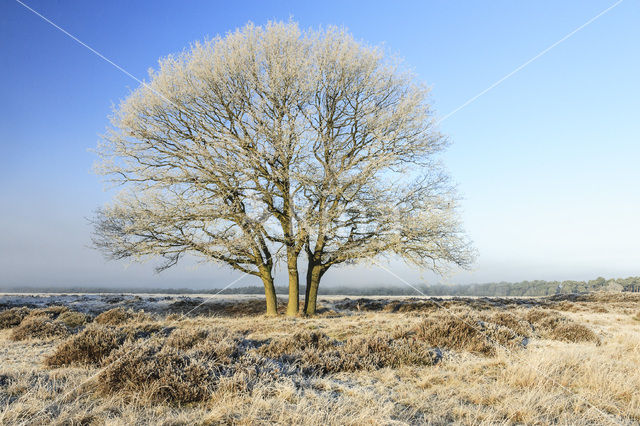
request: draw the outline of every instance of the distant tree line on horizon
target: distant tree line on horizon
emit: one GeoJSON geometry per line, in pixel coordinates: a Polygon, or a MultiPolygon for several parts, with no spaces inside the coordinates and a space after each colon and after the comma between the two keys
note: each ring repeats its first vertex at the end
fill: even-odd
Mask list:
{"type": "MultiPolygon", "coordinates": [[[[609,279],[599,277],[593,280],[585,281],[549,281],[539,280],[515,282],[505,282],[459,285],[446,285],[442,284],[434,285],[419,284],[415,286],[422,294],[430,296],[482,296],[491,297],[514,296],[547,296],[557,294],[584,293],[603,290],[612,291],[640,292],[640,277],[609,279]]],[[[246,286],[221,290],[217,289],[157,288],[110,288],[86,287],[26,287],[0,288],[0,291],[12,293],[140,293],[179,294],[190,294],[259,295],[264,293],[264,288],[257,286],[246,286]]],[[[404,296],[421,295],[418,291],[409,287],[402,287],[378,285],[362,287],[344,287],[328,286],[322,289],[321,295],[368,296],[404,296]]],[[[288,294],[288,286],[276,286],[276,293],[282,295],[288,294]]]]}

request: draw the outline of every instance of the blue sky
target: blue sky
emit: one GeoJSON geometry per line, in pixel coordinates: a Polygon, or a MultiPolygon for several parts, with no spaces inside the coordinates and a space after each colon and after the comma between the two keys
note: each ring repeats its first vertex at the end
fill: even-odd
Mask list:
{"type": "MultiPolygon", "coordinates": [[[[640,190],[640,118],[640,2],[627,0],[443,122],[441,128],[453,142],[442,158],[463,196],[461,219],[480,256],[472,271],[455,273],[442,280],[452,283],[534,279],[572,279],[640,275],[640,190]]],[[[219,267],[184,264],[157,276],[151,266],[103,261],[101,255],[89,248],[91,228],[85,219],[112,196],[90,169],[96,158],[90,151],[107,125],[111,107],[138,85],[135,81],[12,0],[0,4],[0,286],[35,285],[90,285],[200,287],[225,285],[237,275],[219,267]]],[[[124,2],[46,1],[26,0],[27,4],[137,77],[144,78],[160,57],[182,50],[193,41],[228,32],[249,22],[295,19],[303,28],[333,24],[345,26],[358,38],[379,45],[400,56],[432,89],[432,101],[442,117],[615,2],[611,1],[534,1],[306,2],[124,2]]],[[[395,283],[393,277],[371,268],[353,267],[328,273],[326,284],[395,283]]],[[[436,276],[393,264],[394,272],[412,282],[441,280],[436,276]]],[[[237,285],[260,284],[249,276],[237,285]]]]}

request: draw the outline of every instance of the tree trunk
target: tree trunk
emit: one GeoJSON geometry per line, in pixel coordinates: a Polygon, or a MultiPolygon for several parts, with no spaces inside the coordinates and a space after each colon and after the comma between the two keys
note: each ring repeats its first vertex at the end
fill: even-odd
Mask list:
{"type": "Polygon", "coordinates": [[[297,261],[297,257],[294,253],[289,253],[287,262],[288,266],[289,280],[289,295],[286,316],[296,316],[299,311],[299,278],[297,261]]]}
{"type": "Polygon", "coordinates": [[[310,263],[309,267],[307,271],[307,284],[306,292],[305,305],[304,309],[305,315],[311,316],[316,313],[317,303],[317,298],[319,283],[323,273],[322,267],[319,265],[310,263]]]}
{"type": "Polygon", "coordinates": [[[265,268],[260,271],[261,276],[265,290],[266,304],[266,316],[277,316],[277,300],[275,288],[272,275],[270,271],[265,268]]]}

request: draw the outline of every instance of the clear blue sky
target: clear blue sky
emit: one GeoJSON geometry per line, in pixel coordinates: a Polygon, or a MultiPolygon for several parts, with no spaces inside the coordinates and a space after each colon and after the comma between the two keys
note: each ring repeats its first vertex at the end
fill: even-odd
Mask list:
{"type": "MultiPolygon", "coordinates": [[[[627,0],[441,124],[453,143],[443,158],[463,197],[462,218],[480,256],[473,271],[450,275],[445,281],[457,283],[533,279],[572,279],[640,275],[640,1],[627,0]]],[[[105,261],[89,247],[91,229],[85,218],[112,196],[90,169],[96,158],[90,151],[107,125],[110,108],[138,84],[13,0],[2,0],[0,12],[0,285],[151,285],[181,287],[223,286],[237,276],[219,267],[183,265],[157,276],[150,265],[137,266],[105,261]]],[[[336,24],[346,26],[357,37],[373,44],[384,43],[389,50],[402,57],[433,90],[431,99],[442,117],[615,2],[610,1],[536,1],[296,2],[272,1],[106,2],[26,0],[27,4],[139,78],[144,78],[160,57],[181,50],[194,40],[225,33],[251,21],[261,24],[269,20],[297,19],[302,27],[336,24]]],[[[377,270],[358,267],[327,274],[327,284],[391,282],[396,279],[377,270]]],[[[410,281],[438,281],[434,276],[394,265],[394,271],[410,281]]],[[[246,277],[238,285],[259,283],[246,277]]]]}

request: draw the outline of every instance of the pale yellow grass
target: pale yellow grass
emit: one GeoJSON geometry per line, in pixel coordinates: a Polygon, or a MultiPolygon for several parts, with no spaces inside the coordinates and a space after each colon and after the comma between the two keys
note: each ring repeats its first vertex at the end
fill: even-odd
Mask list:
{"type": "MultiPolygon", "coordinates": [[[[570,343],[532,338],[526,348],[511,352],[499,349],[495,356],[486,357],[463,352],[446,351],[443,360],[434,366],[409,366],[304,377],[281,377],[246,392],[238,390],[240,377],[224,378],[206,402],[186,404],[152,402],[144,391],[138,393],[122,392],[111,395],[96,394],[93,377],[99,370],[99,366],[45,368],[42,359],[53,352],[62,339],[10,341],[10,330],[0,330],[0,377],[11,377],[11,383],[0,392],[0,424],[216,424],[220,423],[259,424],[431,424],[640,424],[640,322],[633,318],[638,306],[635,300],[624,304],[598,302],[595,310],[588,302],[562,308],[562,314],[591,328],[601,338],[601,343],[570,343]]],[[[237,330],[250,339],[260,340],[289,335],[300,329],[317,330],[339,340],[352,336],[411,329],[431,313],[388,313],[376,312],[321,318],[269,319],[259,316],[228,318],[158,319],[165,327],[237,330]]]]}

